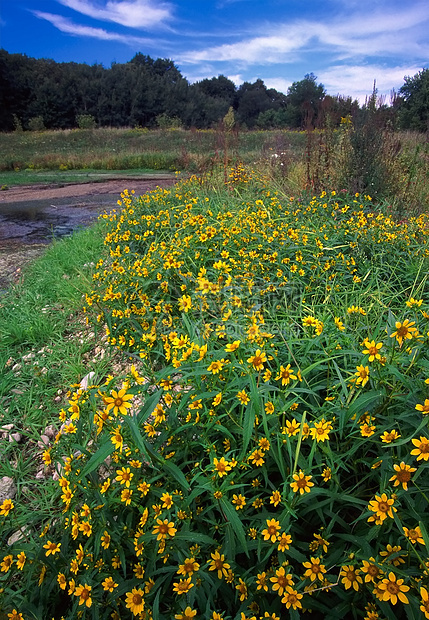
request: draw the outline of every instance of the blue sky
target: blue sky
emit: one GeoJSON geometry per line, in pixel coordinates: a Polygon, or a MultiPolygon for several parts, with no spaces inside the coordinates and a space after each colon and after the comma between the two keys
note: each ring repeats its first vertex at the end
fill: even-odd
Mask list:
{"type": "Polygon", "coordinates": [[[163,0],[3,0],[0,21],[0,46],[12,53],[22,53],[38,58],[51,58],[59,62],[101,63],[108,68],[112,62],[128,62],[136,52],[174,60],[184,76],[191,82],[223,74],[238,84],[262,78],[267,86],[286,92],[289,85],[312,71],[330,94],[352,95],[363,102],[372,89],[375,79],[379,93],[389,96],[392,88],[398,89],[403,83],[405,75],[412,75],[429,65],[429,10],[427,2],[418,0],[163,0]]]}

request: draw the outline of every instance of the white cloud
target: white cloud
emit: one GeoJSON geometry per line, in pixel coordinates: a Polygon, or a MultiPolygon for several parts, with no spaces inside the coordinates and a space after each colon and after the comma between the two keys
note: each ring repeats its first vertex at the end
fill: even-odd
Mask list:
{"type": "Polygon", "coordinates": [[[130,45],[140,45],[154,43],[150,39],[139,37],[135,37],[106,31],[105,29],[91,27],[73,23],[72,21],[58,15],[37,11],[33,11],[33,14],[37,16],[38,18],[47,20],[60,31],[70,35],[87,37],[102,40],[118,41],[130,45]]]}
{"type": "Polygon", "coordinates": [[[113,22],[127,27],[144,29],[164,26],[165,22],[172,18],[172,8],[170,4],[165,2],[155,2],[152,0],[108,0],[104,6],[97,5],[94,1],[88,0],[57,0],[63,5],[84,15],[100,20],[113,22]]]}
{"type": "Polygon", "coordinates": [[[308,32],[306,28],[302,28],[296,27],[283,34],[268,36],[261,36],[252,38],[235,43],[217,46],[198,51],[186,52],[180,55],[180,60],[185,63],[193,64],[205,61],[239,61],[245,64],[270,64],[282,62],[293,62],[293,58],[287,55],[302,48],[310,39],[312,34],[308,32]]]}
{"type": "Polygon", "coordinates": [[[292,84],[292,82],[283,78],[279,77],[268,77],[263,80],[267,88],[273,88],[278,91],[282,93],[286,94],[288,89],[292,84]]]}
{"type": "Polygon", "coordinates": [[[237,86],[241,84],[245,81],[244,77],[240,74],[226,74],[221,72],[217,72],[216,69],[210,66],[203,66],[199,68],[198,73],[192,72],[186,74],[186,78],[190,83],[194,83],[199,82],[206,79],[210,79],[219,75],[223,75],[230,80],[237,86]]]}
{"type": "Polygon", "coordinates": [[[253,64],[263,65],[296,62],[303,53],[310,52],[316,55],[323,53],[335,54],[337,60],[349,58],[375,56],[390,58],[400,55],[404,58],[420,58],[424,59],[429,57],[429,46],[425,40],[429,18],[427,7],[419,4],[394,11],[385,6],[383,10],[379,7],[370,12],[367,7],[364,11],[357,11],[352,14],[341,15],[324,23],[320,19],[308,20],[293,20],[287,23],[265,23],[253,28],[247,37],[234,43],[224,44],[186,52],[180,55],[180,61],[187,64],[195,64],[201,62],[235,62],[245,66],[253,64]]]}
{"type": "Polygon", "coordinates": [[[240,74],[236,74],[232,75],[227,75],[226,77],[230,80],[237,86],[238,86],[244,82],[244,79],[242,75],[240,74]]]}
{"type": "Polygon", "coordinates": [[[390,67],[374,64],[368,65],[341,65],[333,66],[320,72],[319,78],[324,85],[328,93],[332,95],[341,94],[350,96],[354,99],[358,99],[360,103],[364,103],[366,97],[371,95],[375,79],[378,93],[387,97],[386,103],[389,103],[390,92],[394,86],[397,90],[404,82],[404,75],[415,75],[422,68],[414,65],[409,65],[390,67]]]}
{"type": "Polygon", "coordinates": [[[419,38],[426,36],[427,27],[423,24],[429,20],[427,9],[420,5],[393,12],[388,9],[367,14],[357,13],[346,18],[339,18],[334,24],[320,25],[318,35],[319,42],[328,49],[339,52],[345,57],[351,57],[357,54],[365,56],[375,55],[382,56],[397,56],[400,49],[400,55],[410,57],[416,55],[427,56],[429,51],[427,43],[419,43],[419,38]]]}

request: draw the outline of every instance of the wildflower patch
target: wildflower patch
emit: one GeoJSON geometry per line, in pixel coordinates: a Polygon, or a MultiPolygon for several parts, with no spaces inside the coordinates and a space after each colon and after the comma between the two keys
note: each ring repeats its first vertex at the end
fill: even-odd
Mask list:
{"type": "MultiPolygon", "coordinates": [[[[220,195],[196,179],[137,198],[125,191],[117,211],[104,215],[110,260],[96,265],[93,292],[86,297],[86,310],[106,327],[108,341],[132,357],[133,368],[125,377],[99,377],[95,386],[75,387],[59,417],[63,426],[44,463],[60,472],[51,521],[42,530],[11,545],[0,564],[5,609],[14,617],[34,618],[35,591],[45,618],[258,619],[306,616],[340,618],[354,610],[360,618],[429,617],[427,548],[429,439],[428,293],[426,279],[429,252],[427,216],[400,224],[373,209],[370,197],[325,195],[304,201],[275,194],[249,170],[233,170],[226,190],[220,195]]],[[[0,530],[3,541],[11,535],[20,507],[7,498],[0,506],[0,530]]]]}

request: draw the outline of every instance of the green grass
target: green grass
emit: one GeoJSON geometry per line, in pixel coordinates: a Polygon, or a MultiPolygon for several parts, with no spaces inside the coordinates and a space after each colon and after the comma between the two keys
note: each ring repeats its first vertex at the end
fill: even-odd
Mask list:
{"type": "Polygon", "coordinates": [[[30,428],[40,433],[42,425],[50,422],[45,405],[51,402],[57,392],[71,381],[83,376],[89,371],[85,357],[88,351],[96,345],[98,335],[94,334],[88,339],[89,330],[81,316],[81,309],[84,302],[84,296],[91,286],[91,273],[94,263],[104,252],[99,226],[95,225],[64,240],[54,242],[43,255],[25,270],[23,281],[9,289],[0,299],[0,356],[3,372],[0,381],[0,423],[14,422],[25,431],[30,428]]]}
{"type": "Polygon", "coordinates": [[[81,182],[110,178],[104,175],[122,175],[149,172],[180,171],[184,173],[212,174],[219,166],[239,161],[264,171],[272,178],[273,186],[286,194],[297,194],[306,189],[312,192],[347,188],[351,191],[367,192],[379,202],[384,199],[390,203],[398,216],[405,217],[405,211],[419,213],[429,210],[428,167],[428,145],[424,135],[413,132],[383,133],[380,128],[374,127],[363,133],[364,141],[350,142],[351,134],[346,137],[343,130],[304,132],[282,130],[260,131],[238,131],[230,134],[217,130],[161,130],[100,128],[93,130],[67,130],[0,134],[0,187],[10,187],[21,184],[81,182]],[[372,151],[372,160],[368,155],[372,151]]]}
{"type": "MultiPolygon", "coordinates": [[[[0,426],[14,424],[12,432],[21,434],[19,444],[0,438],[0,478],[7,476],[14,479],[19,494],[27,504],[36,521],[53,509],[53,480],[35,479],[40,468],[40,438],[46,427],[53,423],[58,430],[58,410],[66,401],[67,388],[94,370],[99,379],[111,371],[112,355],[105,347],[102,336],[93,325],[87,325],[82,313],[86,293],[92,286],[91,276],[95,261],[105,254],[100,226],[96,225],[50,245],[44,254],[25,269],[20,283],[10,287],[0,298],[0,426]]],[[[1,620],[7,617],[0,612],[1,620]]]]}
{"type": "MultiPolygon", "coordinates": [[[[102,128],[95,130],[69,130],[0,134],[0,171],[11,171],[32,168],[40,170],[81,169],[111,170],[139,168],[158,170],[181,170],[188,169],[199,170],[209,165],[223,147],[223,137],[221,133],[211,130],[201,131],[120,129],[102,128]]],[[[298,132],[256,131],[243,133],[228,138],[230,150],[249,163],[260,157],[263,152],[278,148],[283,148],[286,144],[301,152],[305,143],[305,134],[298,132]]]]}

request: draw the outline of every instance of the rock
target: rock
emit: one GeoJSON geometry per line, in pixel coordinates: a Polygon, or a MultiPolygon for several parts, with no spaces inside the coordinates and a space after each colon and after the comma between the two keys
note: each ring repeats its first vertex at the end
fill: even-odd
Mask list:
{"type": "Polygon", "coordinates": [[[0,480],[0,505],[6,499],[14,499],[17,490],[14,482],[12,478],[5,476],[0,480]]]}
{"type": "Polygon", "coordinates": [[[7,432],[12,430],[14,426],[14,424],[12,423],[8,424],[5,424],[0,427],[0,432],[7,432]]]}
{"type": "Polygon", "coordinates": [[[23,527],[21,529],[16,532],[13,533],[11,537],[10,537],[7,542],[9,548],[10,547],[21,540],[25,540],[30,532],[29,528],[23,527]]]}
{"type": "Polygon", "coordinates": [[[21,370],[22,366],[22,364],[18,363],[16,364],[12,367],[12,371],[15,372],[17,372],[21,370]]]}
{"type": "Polygon", "coordinates": [[[36,356],[34,352],[30,352],[22,357],[22,360],[25,361],[29,361],[35,358],[35,356],[36,356]]]}
{"type": "Polygon", "coordinates": [[[15,441],[15,442],[19,443],[22,439],[22,435],[19,433],[10,433],[9,436],[9,442],[12,443],[15,441]]]}
{"type": "Polygon", "coordinates": [[[7,543],[8,546],[11,546],[17,542],[18,542],[24,539],[25,540],[30,531],[28,528],[23,527],[19,530],[13,533],[8,540],[7,543]]]}
{"type": "Polygon", "coordinates": [[[40,441],[38,441],[38,446],[42,448],[44,448],[49,445],[50,441],[50,439],[47,435],[43,434],[40,438],[40,441]]]}
{"type": "Polygon", "coordinates": [[[87,387],[92,384],[92,380],[95,376],[95,372],[90,372],[81,380],[80,384],[80,387],[85,390],[89,388],[87,387]]]}
{"type": "Polygon", "coordinates": [[[55,436],[57,431],[53,425],[49,425],[45,428],[44,433],[44,435],[48,437],[49,439],[53,439],[55,436]]]}
{"type": "Polygon", "coordinates": [[[96,346],[94,350],[94,361],[96,361],[96,357],[100,357],[100,359],[104,359],[104,358],[106,354],[105,348],[100,346],[96,346]]]}

